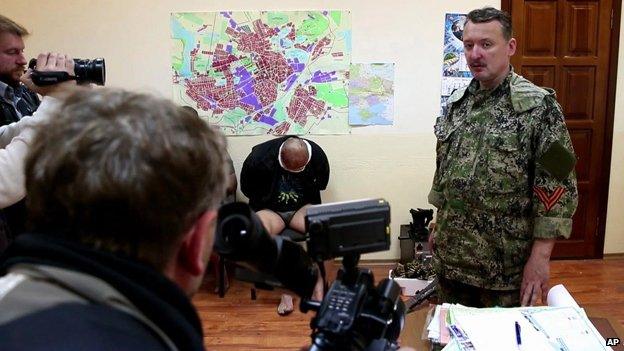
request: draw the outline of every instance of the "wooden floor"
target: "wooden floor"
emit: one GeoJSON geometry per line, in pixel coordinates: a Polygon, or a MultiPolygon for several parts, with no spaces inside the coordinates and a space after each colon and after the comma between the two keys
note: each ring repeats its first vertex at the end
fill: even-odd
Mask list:
{"type": "MultiPolygon", "coordinates": [[[[220,298],[214,292],[214,282],[208,277],[204,285],[193,301],[199,312],[203,325],[207,350],[297,350],[310,342],[309,322],[314,313],[303,314],[297,310],[290,315],[282,317],[275,312],[282,291],[272,291],[258,290],[257,300],[250,300],[250,284],[230,280],[231,285],[224,298],[220,298]]],[[[562,283],[582,307],[600,312],[618,322],[624,329],[624,257],[600,260],[556,261],[551,262],[551,285],[562,283]]],[[[387,274],[390,264],[382,265],[362,265],[372,269],[377,279],[387,274]]]]}

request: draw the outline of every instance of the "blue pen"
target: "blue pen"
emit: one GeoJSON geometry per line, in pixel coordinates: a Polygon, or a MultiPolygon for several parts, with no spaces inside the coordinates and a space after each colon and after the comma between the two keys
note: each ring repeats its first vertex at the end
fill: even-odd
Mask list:
{"type": "Polygon", "coordinates": [[[521,329],[520,325],[516,320],[515,325],[516,341],[519,349],[522,343],[521,336],[521,329]]]}

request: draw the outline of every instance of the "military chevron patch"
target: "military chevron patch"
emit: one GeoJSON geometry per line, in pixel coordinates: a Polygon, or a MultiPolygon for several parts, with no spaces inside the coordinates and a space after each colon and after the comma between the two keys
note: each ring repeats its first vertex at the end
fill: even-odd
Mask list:
{"type": "Polygon", "coordinates": [[[533,189],[536,195],[545,207],[545,211],[548,212],[559,200],[566,190],[561,186],[554,189],[552,193],[548,194],[547,190],[545,188],[534,186],[533,189]]]}

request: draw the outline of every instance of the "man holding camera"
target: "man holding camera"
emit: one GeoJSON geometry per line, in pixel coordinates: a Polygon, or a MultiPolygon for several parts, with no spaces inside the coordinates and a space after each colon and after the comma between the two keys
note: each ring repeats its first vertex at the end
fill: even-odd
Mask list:
{"type": "MultiPolygon", "coordinates": [[[[0,15],[0,127],[19,121],[25,116],[31,116],[40,104],[37,94],[20,82],[20,78],[24,72],[27,62],[23,54],[24,46],[23,37],[29,34],[25,28],[6,17],[0,15]]],[[[0,214],[0,253],[8,240],[23,231],[25,219],[25,204],[22,196],[16,198],[12,197],[10,202],[2,204],[0,214]]],[[[6,146],[13,134],[2,135],[2,144],[6,146]]],[[[24,188],[20,184],[19,188],[24,188]]]]}
{"type": "MultiPolygon", "coordinates": [[[[26,193],[24,185],[24,164],[26,155],[35,133],[34,129],[40,123],[46,120],[51,111],[58,105],[60,97],[64,95],[66,90],[76,84],[69,82],[43,87],[38,87],[32,84],[29,71],[20,78],[32,89],[45,97],[39,109],[31,116],[25,116],[17,122],[0,127],[0,208],[5,208],[23,199],[26,193]]],[[[59,71],[73,74],[73,61],[70,57],[56,54],[40,54],[36,69],[42,72],[51,71],[59,71]]],[[[0,220],[0,252],[4,251],[13,236],[6,223],[0,220]]]]}
{"type": "MultiPolygon", "coordinates": [[[[33,230],[18,237],[5,253],[0,265],[0,350],[204,350],[201,323],[189,298],[199,287],[212,249],[218,207],[225,193],[225,139],[196,116],[169,101],[147,95],[103,88],[96,90],[80,90],[67,97],[40,128],[27,158],[25,169],[29,214],[33,230]]],[[[57,56],[50,55],[45,58],[39,57],[37,65],[42,67],[57,56]]]]}

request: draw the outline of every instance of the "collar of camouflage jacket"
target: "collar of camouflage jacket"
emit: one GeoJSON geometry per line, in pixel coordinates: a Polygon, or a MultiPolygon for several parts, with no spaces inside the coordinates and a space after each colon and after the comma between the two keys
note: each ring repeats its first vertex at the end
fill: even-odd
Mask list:
{"type": "MultiPolygon", "coordinates": [[[[555,96],[555,90],[548,88],[542,88],[535,85],[528,80],[514,72],[513,67],[510,66],[510,72],[502,84],[509,84],[510,93],[512,105],[515,113],[520,113],[528,111],[540,105],[546,96],[555,96]]],[[[450,103],[454,103],[462,99],[470,89],[468,88],[472,85],[478,82],[473,78],[469,85],[454,91],[449,97],[448,102],[450,103]]]]}

